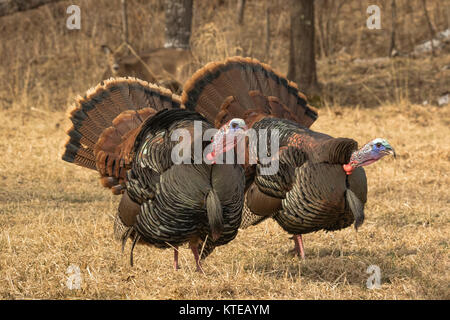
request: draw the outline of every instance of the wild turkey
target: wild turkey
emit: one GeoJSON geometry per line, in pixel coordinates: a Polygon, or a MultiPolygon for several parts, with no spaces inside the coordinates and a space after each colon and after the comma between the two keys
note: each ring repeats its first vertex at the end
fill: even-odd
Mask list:
{"type": "Polygon", "coordinates": [[[210,165],[203,162],[194,165],[194,144],[199,143],[202,150],[210,142],[203,142],[201,134],[196,136],[195,126],[198,122],[202,131],[213,127],[200,114],[187,110],[181,105],[179,96],[173,95],[170,91],[137,79],[129,78],[109,79],[88,92],[84,98],[79,98],[70,116],[73,126],[68,132],[69,137],[62,160],[100,172],[100,184],[111,189],[114,194],[122,195],[117,214],[114,228],[116,238],[121,239],[123,247],[129,237],[133,239],[129,261],[133,265],[133,248],[137,242],[150,244],[160,248],[174,248],[174,267],[178,269],[178,247],[188,241],[196,262],[198,271],[202,271],[200,259],[209,255],[216,246],[224,245],[236,237],[241,220],[245,181],[242,167],[235,165],[210,165]],[[175,164],[171,154],[178,141],[171,141],[177,129],[187,130],[194,138],[188,146],[192,153],[183,151],[178,153],[188,163],[175,164]]]}
{"type": "Polygon", "coordinates": [[[182,101],[186,108],[200,113],[217,127],[236,117],[242,118],[249,127],[258,131],[265,129],[271,132],[275,129],[279,131],[279,150],[269,150],[270,139],[267,139],[266,154],[258,154],[258,164],[245,163],[246,186],[245,201],[241,229],[256,224],[269,217],[274,218],[284,230],[294,235],[296,253],[304,257],[301,234],[322,230],[336,230],[347,227],[355,221],[356,229],[363,221],[367,190],[366,176],[362,166],[377,160],[386,154],[395,152],[386,140],[376,139],[357,151],[357,142],[346,138],[336,138],[307,129],[317,118],[317,112],[307,104],[306,97],[298,91],[296,84],[291,82],[268,66],[254,59],[238,57],[234,57],[221,62],[213,62],[196,72],[186,84],[182,97],[182,101]],[[259,161],[261,156],[270,156],[273,161],[278,161],[279,167],[278,172],[267,175],[262,174],[262,170],[266,166],[259,161]]]}

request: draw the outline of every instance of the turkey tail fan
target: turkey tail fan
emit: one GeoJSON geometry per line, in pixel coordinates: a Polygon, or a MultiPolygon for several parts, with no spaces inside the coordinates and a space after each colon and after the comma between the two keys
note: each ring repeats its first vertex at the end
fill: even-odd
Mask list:
{"type": "MultiPolygon", "coordinates": [[[[254,115],[261,114],[271,115],[275,117],[293,120],[302,125],[308,127],[317,119],[317,112],[307,104],[306,97],[298,91],[297,85],[275,71],[271,67],[252,58],[233,57],[221,62],[211,62],[199,70],[186,82],[182,96],[182,102],[187,109],[196,111],[202,114],[217,127],[234,117],[248,119],[254,115]]],[[[257,119],[251,119],[250,124],[257,119]]]]}
{"type": "Polygon", "coordinates": [[[124,168],[130,161],[129,154],[140,125],[150,116],[163,109],[181,108],[180,97],[173,94],[168,90],[135,78],[111,78],[90,89],[84,97],[78,97],[70,114],[70,119],[73,125],[67,132],[69,138],[66,144],[62,159],[80,166],[99,171],[102,177],[101,182],[103,186],[112,188],[114,193],[119,193],[120,190],[113,189],[126,177],[124,168]]]}

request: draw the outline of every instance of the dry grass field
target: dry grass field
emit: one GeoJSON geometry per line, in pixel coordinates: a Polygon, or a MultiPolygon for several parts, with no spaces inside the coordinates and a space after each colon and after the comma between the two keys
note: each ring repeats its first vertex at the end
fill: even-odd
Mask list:
{"type": "MultiPolygon", "coordinates": [[[[450,299],[450,209],[450,105],[437,108],[435,98],[450,88],[450,52],[445,52],[436,57],[390,59],[380,64],[355,64],[354,58],[368,59],[386,55],[389,31],[387,26],[372,34],[364,28],[366,1],[350,1],[350,5],[344,6],[341,18],[348,25],[338,24],[334,55],[318,59],[318,77],[324,88],[324,100],[319,109],[319,118],[311,128],[334,136],[350,137],[362,144],[376,137],[386,138],[396,150],[398,158],[387,157],[366,168],[369,190],[365,224],[357,232],[352,228],[330,233],[318,232],[304,236],[306,261],[288,254],[294,243],[274,221],[267,221],[255,227],[240,231],[236,239],[227,245],[217,248],[204,264],[205,276],[196,272],[192,255],[188,247],[180,249],[181,270],[175,272],[172,267],[173,252],[139,245],[134,249],[135,267],[129,265],[129,243],[122,255],[119,244],[113,240],[113,220],[119,199],[100,186],[96,173],[61,161],[67,122],[65,111],[74,98],[98,82],[106,64],[98,47],[105,42],[116,47],[121,43],[117,36],[120,26],[119,1],[101,0],[97,1],[79,0],[84,18],[81,32],[67,31],[64,26],[68,1],[1,18],[0,31],[0,120],[0,299],[450,299]],[[379,266],[381,273],[381,288],[369,290],[366,286],[369,265],[379,266]],[[69,289],[66,285],[72,264],[78,266],[82,280],[80,289],[69,289]]],[[[233,27],[235,2],[196,2],[191,43],[195,55],[201,63],[242,52],[270,63],[284,74],[287,68],[288,11],[281,0],[270,1],[272,12],[272,39],[270,55],[265,55],[262,39],[264,8],[261,1],[248,1],[246,24],[242,29],[233,27]]],[[[130,0],[130,28],[132,44],[139,50],[161,46],[163,38],[163,12],[157,8],[162,1],[151,1],[150,7],[140,0],[130,0]]],[[[398,10],[410,10],[399,18],[399,47],[406,52],[415,44],[428,38],[420,13],[420,1],[399,1],[398,10]]],[[[431,18],[439,31],[448,28],[448,2],[428,1],[431,18]],[[447,3],[447,11],[440,8],[439,3],[447,3]]],[[[384,11],[390,1],[380,1],[384,11]]]]}

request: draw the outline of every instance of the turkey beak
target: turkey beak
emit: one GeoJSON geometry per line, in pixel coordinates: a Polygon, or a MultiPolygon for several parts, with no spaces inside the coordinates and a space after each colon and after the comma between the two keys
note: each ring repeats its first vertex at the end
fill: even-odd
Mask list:
{"type": "Polygon", "coordinates": [[[396,159],[396,153],[394,149],[390,146],[386,146],[384,150],[380,152],[380,155],[383,156],[391,154],[393,155],[394,159],[396,159]]]}
{"type": "Polygon", "coordinates": [[[237,132],[235,133],[240,134],[245,134],[245,133],[248,129],[248,128],[245,124],[245,126],[238,128],[237,132]]]}
{"type": "Polygon", "coordinates": [[[239,128],[235,131],[235,135],[238,141],[240,141],[246,134],[247,129],[248,131],[247,126],[244,126],[239,128]]]}
{"type": "Polygon", "coordinates": [[[396,158],[396,153],[394,149],[395,148],[389,147],[391,148],[387,148],[386,150],[388,154],[392,154],[395,160],[396,158]]]}

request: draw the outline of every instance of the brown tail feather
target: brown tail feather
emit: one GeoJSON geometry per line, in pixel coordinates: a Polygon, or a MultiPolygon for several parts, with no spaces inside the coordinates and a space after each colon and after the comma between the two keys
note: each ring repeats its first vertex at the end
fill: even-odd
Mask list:
{"type": "Polygon", "coordinates": [[[74,139],[69,139],[65,146],[65,151],[62,157],[63,160],[77,164],[77,165],[92,169],[96,169],[95,160],[91,160],[92,156],[87,150],[89,149],[83,147],[77,142],[71,141],[74,139]]]}
{"type": "Polygon", "coordinates": [[[70,138],[66,144],[62,159],[81,166],[99,171],[101,175],[101,183],[106,187],[112,188],[115,193],[123,189],[116,183],[123,183],[127,167],[131,161],[130,154],[140,126],[148,117],[165,108],[169,109],[181,107],[180,97],[173,94],[168,90],[135,78],[114,78],[107,80],[88,91],[85,97],[78,97],[70,116],[73,125],[67,132],[70,138]]]}
{"type": "Polygon", "coordinates": [[[182,96],[182,101],[186,108],[203,114],[206,118],[217,126],[234,117],[244,118],[254,116],[255,112],[286,119],[290,119],[308,127],[317,119],[317,112],[307,104],[306,97],[298,91],[297,85],[275,71],[269,66],[255,59],[239,57],[231,57],[222,62],[212,62],[196,72],[185,84],[182,96]]]}
{"type": "Polygon", "coordinates": [[[150,116],[154,115],[157,111],[151,107],[139,110],[127,110],[118,115],[113,121],[113,125],[103,131],[96,144],[94,151],[97,169],[100,173],[102,177],[113,177],[118,178],[120,183],[125,180],[126,169],[131,162],[130,154],[134,145],[135,138],[140,131],[140,125],[150,116]]]}

